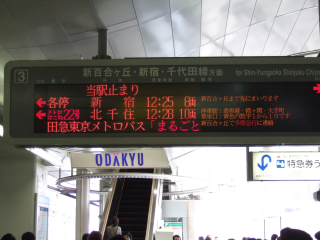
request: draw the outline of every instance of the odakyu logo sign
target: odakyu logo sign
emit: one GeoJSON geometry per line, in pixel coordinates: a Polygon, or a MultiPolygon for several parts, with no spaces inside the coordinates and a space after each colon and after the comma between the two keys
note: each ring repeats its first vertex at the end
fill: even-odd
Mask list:
{"type": "Polygon", "coordinates": [[[169,168],[169,162],[165,152],[163,149],[141,149],[137,150],[132,150],[121,152],[107,152],[85,153],[70,153],[71,164],[72,168],[106,168],[104,169],[112,168],[138,168],[169,168]]]}
{"type": "Polygon", "coordinates": [[[95,159],[96,166],[100,167],[104,166],[109,167],[107,166],[122,167],[129,166],[133,167],[137,166],[144,166],[144,154],[142,153],[124,153],[118,154],[120,153],[115,153],[111,154],[108,153],[104,154],[96,154],[95,159]]]}

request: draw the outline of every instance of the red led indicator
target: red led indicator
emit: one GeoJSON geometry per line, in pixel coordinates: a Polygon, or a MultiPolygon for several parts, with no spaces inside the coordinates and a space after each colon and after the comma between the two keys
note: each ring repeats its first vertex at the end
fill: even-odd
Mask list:
{"type": "Polygon", "coordinates": [[[43,98],[40,98],[36,103],[40,108],[44,106],[42,105],[46,105],[46,101],[43,101],[43,98]]]}
{"type": "Polygon", "coordinates": [[[315,91],[317,91],[317,93],[320,93],[320,84],[317,84],[317,86],[314,86],[313,89],[315,91]]]}
{"type": "Polygon", "coordinates": [[[44,118],[42,117],[46,117],[46,113],[43,113],[41,109],[39,112],[37,112],[36,116],[41,120],[44,118]]]}

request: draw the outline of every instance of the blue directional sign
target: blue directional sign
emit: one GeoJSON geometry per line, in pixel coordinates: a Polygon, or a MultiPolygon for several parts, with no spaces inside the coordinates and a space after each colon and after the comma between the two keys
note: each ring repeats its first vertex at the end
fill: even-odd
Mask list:
{"type": "Polygon", "coordinates": [[[263,171],[268,167],[268,163],[265,164],[264,159],[266,158],[270,159],[269,160],[270,163],[272,161],[270,156],[268,155],[263,155],[261,159],[261,164],[258,163],[258,167],[263,171]]]}
{"type": "MultiPolygon", "coordinates": [[[[320,181],[320,152],[284,152],[257,152],[249,153],[249,158],[248,165],[252,170],[252,181],[264,181],[287,180],[291,180],[295,181],[304,180],[309,180],[320,181]],[[252,165],[251,162],[251,158],[252,160],[252,165]]],[[[248,180],[251,181],[251,174],[249,171],[248,176],[248,180]]]]}
{"type": "Polygon", "coordinates": [[[285,160],[277,160],[276,165],[277,163],[277,168],[285,168],[285,160]]]}

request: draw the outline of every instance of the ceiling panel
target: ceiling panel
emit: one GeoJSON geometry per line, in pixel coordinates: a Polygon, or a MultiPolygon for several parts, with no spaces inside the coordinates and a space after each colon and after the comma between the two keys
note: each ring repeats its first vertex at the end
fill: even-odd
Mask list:
{"type": "MultiPolygon", "coordinates": [[[[98,37],[95,37],[91,38],[81,40],[72,42],[84,60],[85,59],[92,59],[92,57],[97,55],[98,53],[98,37]]],[[[113,58],[115,58],[109,44],[108,45],[108,55],[109,55],[113,58]]]]}
{"type": "Polygon", "coordinates": [[[307,8],[315,6],[319,5],[318,4],[318,0],[306,0],[305,4],[304,4],[303,8],[307,8]]]}
{"type": "Polygon", "coordinates": [[[201,1],[193,5],[183,8],[183,9],[172,14],[172,18],[173,30],[174,39],[175,55],[179,56],[183,54],[192,50],[200,47],[200,37],[201,5],[201,1]]]}
{"type": "Polygon", "coordinates": [[[109,42],[116,58],[120,58],[141,57],[146,57],[144,48],[143,43],[141,37],[140,30],[138,26],[135,26],[130,28],[119,31],[112,33],[109,34],[109,42]]]}
{"type": "Polygon", "coordinates": [[[108,49],[108,55],[111,56],[112,59],[116,59],[116,57],[111,47],[109,40],[108,41],[107,51],[108,49]]]}
{"type": "MultiPolygon", "coordinates": [[[[108,27],[108,34],[112,33],[113,32],[118,31],[138,25],[138,23],[137,19],[132,20],[128,21],[122,23],[116,24],[108,27]]],[[[70,35],[69,36],[69,37],[71,41],[75,41],[90,38],[97,37],[98,35],[98,30],[92,30],[94,31],[90,31],[76,34],[70,35]]]]}
{"type": "Polygon", "coordinates": [[[144,24],[140,24],[140,28],[142,37],[146,52],[147,57],[174,57],[173,39],[172,35],[171,20],[171,15],[167,15],[156,19],[152,21],[146,22],[144,24]]]}
{"type": "Polygon", "coordinates": [[[189,52],[183,54],[177,57],[199,57],[200,55],[200,49],[198,48],[193,50],[192,50],[189,52]]]}
{"type": "Polygon", "coordinates": [[[40,47],[40,48],[48,58],[48,59],[52,59],[65,57],[77,55],[78,54],[76,50],[72,44],[70,43],[61,43],[63,44],[59,44],[53,45],[40,47]]]}
{"type": "Polygon", "coordinates": [[[6,50],[0,50],[0,74],[4,76],[4,68],[5,64],[9,61],[14,60],[7,52],[6,50]]]}
{"type": "Polygon", "coordinates": [[[214,40],[222,37],[225,33],[228,14],[229,8],[229,1],[221,0],[202,0],[202,7],[201,30],[201,45],[203,45],[214,40]]]}
{"type": "MultiPolygon", "coordinates": [[[[199,2],[201,1],[199,0],[170,0],[171,12],[172,13],[180,10],[186,7],[190,6],[199,2]]],[[[223,1],[225,0],[221,0],[223,1]]]]}
{"type": "Polygon", "coordinates": [[[69,39],[72,41],[83,40],[81,39],[92,38],[98,36],[98,30],[92,30],[94,31],[89,31],[81,33],[70,35],[69,34],[69,39]]]}
{"type": "Polygon", "coordinates": [[[135,26],[139,25],[138,24],[138,23],[137,19],[133,19],[133,20],[128,21],[114,25],[108,27],[107,30],[108,28],[108,33],[110,33],[118,31],[129,28],[135,26]]]}
{"type": "Polygon", "coordinates": [[[319,18],[319,14],[318,13],[319,10],[316,6],[315,8],[311,8],[301,11],[300,15],[295,25],[285,46],[281,54],[282,55],[288,55],[300,52],[305,44],[319,18]]]}
{"type": "Polygon", "coordinates": [[[246,42],[244,49],[243,56],[259,56],[261,55],[266,42],[273,23],[273,19],[269,19],[269,20],[252,25],[250,27],[246,42]]]}
{"type": "Polygon", "coordinates": [[[0,1],[0,32],[1,34],[0,39],[0,43],[1,47],[5,49],[10,48],[29,47],[36,46],[36,44],[32,39],[24,30],[19,23],[10,12],[3,3],[4,2],[0,1]]]}
{"type": "Polygon", "coordinates": [[[135,19],[136,17],[132,1],[124,0],[107,0],[109,1],[101,0],[92,0],[93,3],[101,22],[103,23],[104,27],[106,27],[124,22],[135,19]]]}
{"type": "Polygon", "coordinates": [[[257,0],[253,16],[252,21],[251,23],[254,24],[265,20],[271,18],[275,17],[279,8],[281,1],[282,0],[257,0]]]}
{"type": "Polygon", "coordinates": [[[244,0],[246,1],[240,0],[232,0],[230,3],[230,7],[228,17],[227,25],[226,34],[230,33],[245,27],[249,26],[252,18],[256,0],[244,0]]]}
{"type": "Polygon", "coordinates": [[[247,36],[249,27],[243,29],[230,34],[225,36],[224,44],[223,49],[222,56],[241,56],[243,52],[243,50],[247,36]]]}
{"type": "Polygon", "coordinates": [[[24,1],[26,0],[14,0],[16,1],[8,0],[2,0],[5,4],[10,10],[18,20],[20,23],[32,38],[38,45],[47,45],[65,42],[68,42],[69,40],[66,34],[53,13],[46,1],[40,0],[24,1]]]}
{"type": "Polygon", "coordinates": [[[73,43],[75,47],[76,47],[83,59],[92,59],[92,57],[97,55],[98,51],[98,37],[92,37],[94,38],[82,39],[84,40],[74,41],[73,43]]]}
{"type": "Polygon", "coordinates": [[[220,39],[207,43],[209,44],[203,45],[200,49],[200,56],[203,57],[209,57],[213,56],[214,57],[219,56],[219,58],[222,54],[222,50],[224,41],[224,38],[220,38],[220,39]]]}
{"type": "Polygon", "coordinates": [[[169,0],[154,1],[146,0],[133,0],[134,6],[139,23],[139,24],[159,18],[165,15],[170,14],[170,5],[169,0]]]}
{"type": "Polygon", "coordinates": [[[93,8],[90,1],[84,0],[49,0],[48,2],[53,9],[57,16],[59,20],[65,29],[68,34],[73,34],[85,32],[92,30],[101,29],[101,26],[93,8]]]}
{"type": "Polygon", "coordinates": [[[300,12],[295,12],[295,13],[284,15],[276,18],[272,28],[262,55],[273,56],[278,56],[280,55],[283,48],[296,21],[298,17],[300,12]]]}
{"type": "Polygon", "coordinates": [[[302,52],[310,51],[318,49],[320,49],[320,45],[319,30],[319,23],[317,22],[314,28],[312,33],[308,39],[305,45],[302,50],[302,52]]]}
{"type": "Polygon", "coordinates": [[[293,0],[295,1],[289,0],[282,0],[281,3],[278,13],[278,16],[289,13],[296,11],[301,10],[306,0],[293,0]]]}
{"type": "Polygon", "coordinates": [[[16,60],[46,60],[48,59],[44,53],[37,47],[32,47],[34,48],[26,48],[12,49],[8,49],[7,52],[16,60]]]}

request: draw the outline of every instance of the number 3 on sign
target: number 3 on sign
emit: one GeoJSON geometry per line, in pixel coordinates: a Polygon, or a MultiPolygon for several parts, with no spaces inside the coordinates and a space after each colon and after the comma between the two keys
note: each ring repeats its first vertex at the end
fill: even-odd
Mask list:
{"type": "Polygon", "coordinates": [[[28,83],[28,70],[24,69],[18,69],[20,70],[15,70],[14,75],[14,83],[28,83]]]}

